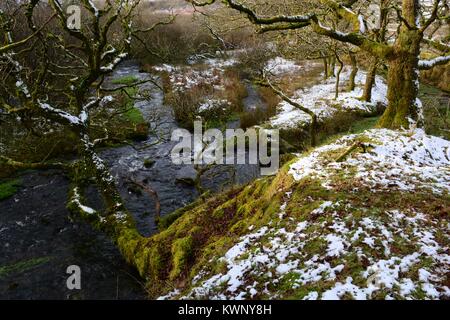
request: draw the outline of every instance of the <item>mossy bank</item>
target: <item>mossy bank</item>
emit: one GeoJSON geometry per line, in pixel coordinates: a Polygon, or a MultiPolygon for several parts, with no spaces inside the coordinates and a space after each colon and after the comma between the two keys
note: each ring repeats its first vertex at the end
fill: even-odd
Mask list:
{"type": "MultiPolygon", "coordinates": [[[[350,168],[354,157],[364,156],[364,151],[355,149],[347,155],[349,166],[344,159],[343,170],[334,172],[325,179],[312,175],[299,179],[293,179],[292,171],[294,160],[284,166],[275,177],[262,178],[246,186],[239,187],[179,211],[163,224],[165,229],[141,244],[148,247],[148,255],[140,266],[141,275],[146,276],[151,297],[209,299],[213,298],[226,299],[270,299],[275,298],[302,299],[321,298],[362,299],[443,298],[449,281],[442,272],[448,257],[446,251],[450,244],[448,231],[450,199],[448,191],[438,192],[423,187],[407,191],[393,185],[389,188],[371,187],[362,182],[356,169],[350,168]],[[379,286],[372,286],[369,281],[379,273],[383,276],[379,286]],[[385,273],[391,277],[387,282],[385,273]]],[[[341,148],[320,152],[320,159],[331,164],[349,147],[344,143],[341,148]]],[[[379,144],[371,136],[362,134],[349,137],[368,144],[379,144]]],[[[315,155],[317,149],[303,157],[315,155]]]]}

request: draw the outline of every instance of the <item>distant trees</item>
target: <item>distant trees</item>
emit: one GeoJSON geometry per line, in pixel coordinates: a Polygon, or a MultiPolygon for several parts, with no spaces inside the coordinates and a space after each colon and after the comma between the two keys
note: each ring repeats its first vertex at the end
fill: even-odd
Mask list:
{"type": "MultiPolygon", "coordinates": [[[[448,43],[448,34],[443,37],[444,42],[437,41],[435,36],[440,28],[448,26],[449,16],[449,6],[447,0],[422,1],[414,0],[391,1],[387,0],[365,2],[360,5],[358,0],[337,1],[329,0],[284,2],[279,4],[256,1],[223,0],[227,6],[244,14],[250,22],[258,26],[260,32],[276,32],[309,28],[315,33],[359,48],[374,57],[371,69],[373,75],[380,60],[385,61],[388,66],[388,106],[380,121],[379,126],[389,128],[408,128],[413,123],[420,125],[422,111],[417,99],[418,89],[419,70],[427,69],[450,62],[450,47],[448,43]],[[426,46],[440,52],[438,56],[429,60],[420,60],[421,50],[426,46]],[[379,24],[373,24],[366,18],[373,18],[373,15],[379,15],[379,24]],[[386,39],[386,32],[392,34],[392,39],[386,39]],[[336,17],[339,23],[332,23],[336,17]],[[375,6],[377,10],[367,10],[375,6]]],[[[203,6],[213,4],[215,0],[196,1],[186,0],[197,6],[203,6]]],[[[366,90],[365,98],[370,97],[370,91],[366,90]]]]}

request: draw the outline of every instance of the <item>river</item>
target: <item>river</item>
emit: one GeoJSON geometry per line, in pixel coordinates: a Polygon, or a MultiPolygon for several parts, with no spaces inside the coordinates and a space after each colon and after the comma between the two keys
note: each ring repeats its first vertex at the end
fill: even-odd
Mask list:
{"type": "MultiPolygon", "coordinates": [[[[56,171],[28,171],[21,174],[22,186],[15,196],[0,202],[0,267],[0,299],[145,299],[147,295],[143,283],[134,270],[127,265],[114,245],[108,238],[93,229],[86,223],[71,215],[65,207],[70,180],[61,173],[56,171]],[[66,286],[66,268],[70,265],[78,265],[81,269],[81,290],[69,290],[66,286]]],[[[101,150],[100,155],[109,165],[112,173],[117,179],[119,188],[127,207],[135,218],[139,232],[146,237],[158,232],[154,222],[155,208],[155,199],[148,194],[136,192],[128,181],[132,179],[145,183],[157,192],[161,206],[161,215],[167,214],[195,200],[199,195],[193,186],[179,181],[194,177],[196,173],[193,166],[173,164],[169,154],[176,142],[170,141],[171,132],[178,127],[170,107],[163,104],[163,92],[156,86],[149,82],[139,86],[141,92],[149,92],[152,98],[136,102],[136,107],[140,109],[152,128],[147,140],[124,146],[101,150]]],[[[202,177],[202,187],[217,193],[231,184],[243,184],[258,177],[260,167],[253,165],[236,165],[232,166],[218,166],[202,177]]],[[[120,65],[106,81],[106,85],[112,85],[111,80],[132,75],[141,80],[149,79],[150,75],[139,71],[139,65],[133,61],[126,61],[120,65]]],[[[101,208],[101,200],[92,187],[87,193],[88,204],[95,208],[101,208]]],[[[246,109],[253,109],[256,100],[260,99],[248,84],[249,96],[244,102],[246,109]]],[[[230,122],[229,127],[236,127],[236,122],[230,122]]]]}

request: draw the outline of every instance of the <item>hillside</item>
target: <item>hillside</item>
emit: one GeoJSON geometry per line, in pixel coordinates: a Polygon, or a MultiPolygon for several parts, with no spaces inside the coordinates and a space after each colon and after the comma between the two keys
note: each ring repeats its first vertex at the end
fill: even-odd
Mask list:
{"type": "Polygon", "coordinates": [[[426,135],[423,131],[407,132],[373,129],[360,134],[345,136],[287,164],[276,177],[259,180],[241,190],[218,197],[187,211],[166,230],[155,237],[156,244],[173,254],[169,258],[171,284],[177,288],[160,298],[231,299],[262,299],[284,298],[307,299],[440,299],[450,297],[449,280],[449,238],[450,141],[426,135]],[[210,226],[211,219],[221,222],[210,226]],[[365,148],[350,148],[356,144],[365,148]],[[344,154],[343,161],[335,161],[344,154]]]}

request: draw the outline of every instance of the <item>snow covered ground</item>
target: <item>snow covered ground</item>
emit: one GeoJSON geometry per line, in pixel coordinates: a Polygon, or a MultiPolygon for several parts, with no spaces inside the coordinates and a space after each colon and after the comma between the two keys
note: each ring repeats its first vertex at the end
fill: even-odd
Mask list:
{"type": "Polygon", "coordinates": [[[434,299],[450,297],[450,288],[441,284],[450,270],[450,256],[447,247],[443,247],[435,241],[435,236],[450,226],[417,212],[389,211],[380,216],[367,217],[358,221],[338,214],[344,203],[325,203],[313,214],[329,216],[333,221],[317,222],[304,221],[296,223],[292,220],[282,221],[277,224],[266,226],[244,237],[221,258],[227,267],[227,272],[215,275],[199,282],[184,298],[233,299],[249,299],[261,294],[275,298],[281,298],[289,291],[304,288],[304,294],[298,298],[309,300],[322,299],[326,300],[353,299],[368,299],[377,297],[377,293],[382,291],[385,299],[405,299],[412,298],[412,294],[420,290],[425,298],[434,299]],[[396,235],[400,236],[405,243],[415,247],[418,251],[403,255],[391,252],[391,245],[396,235]],[[353,259],[366,261],[367,267],[351,276],[340,276],[353,259]],[[307,252],[304,248],[317,243],[324,243],[324,249],[321,254],[307,252]],[[324,285],[326,289],[319,293],[315,288],[324,285]]]}
{"type": "Polygon", "coordinates": [[[269,72],[274,75],[280,75],[282,74],[298,72],[302,67],[292,60],[288,60],[282,57],[276,57],[270,60],[269,60],[265,68],[267,72],[269,72]]]}
{"type": "MultiPolygon", "coordinates": [[[[306,212],[300,219],[292,217],[291,213],[297,206],[293,194],[294,189],[284,193],[283,202],[276,217],[269,223],[258,228],[250,227],[247,235],[243,236],[221,258],[212,258],[211,264],[224,264],[223,272],[210,274],[207,267],[194,278],[188,292],[174,291],[164,298],[209,299],[246,299],[257,298],[344,299],[449,299],[448,275],[450,271],[450,223],[446,217],[433,212],[426,214],[416,208],[395,203],[390,205],[398,209],[372,210],[363,201],[357,202],[348,197],[335,201],[315,201],[315,207],[306,212]]],[[[346,136],[299,159],[291,165],[289,172],[299,184],[304,179],[318,179],[326,188],[338,190],[339,186],[332,185],[336,176],[355,185],[353,191],[357,195],[360,187],[371,188],[373,194],[388,190],[408,193],[417,190],[439,194],[450,191],[450,141],[427,135],[421,130],[402,132],[375,128],[358,135],[346,136]],[[334,160],[358,140],[367,144],[366,154],[357,148],[339,163],[334,160]]]]}
{"type": "MultiPolygon", "coordinates": [[[[377,103],[387,104],[386,93],[387,95],[387,87],[383,78],[377,75],[373,89],[371,103],[364,102],[359,99],[363,93],[363,85],[365,81],[366,73],[363,71],[359,71],[355,79],[356,87],[353,91],[342,91],[336,101],[335,98],[335,92],[336,78],[330,78],[321,82],[320,84],[304,89],[296,91],[292,98],[296,102],[311,110],[317,115],[319,119],[330,117],[337,111],[343,110],[369,112],[373,111],[377,103]]],[[[304,112],[283,101],[278,107],[279,111],[277,115],[270,120],[269,124],[274,127],[287,128],[294,128],[311,121],[310,116],[304,112]]],[[[340,83],[344,86],[349,78],[351,70],[347,67],[341,72],[340,83]]]]}
{"type": "Polygon", "coordinates": [[[236,64],[237,60],[232,57],[226,59],[222,58],[211,58],[199,60],[195,64],[182,66],[176,66],[165,64],[153,67],[155,71],[168,73],[171,89],[175,92],[186,93],[192,90],[195,96],[195,90],[200,89],[209,88],[209,93],[199,97],[197,112],[201,114],[213,109],[226,109],[232,105],[224,96],[226,95],[226,87],[229,81],[225,75],[226,68],[236,64]]]}
{"type": "Polygon", "coordinates": [[[411,191],[419,189],[427,189],[435,193],[450,192],[450,142],[441,138],[427,135],[422,129],[418,129],[413,132],[382,129],[372,129],[362,134],[345,136],[334,143],[319,148],[307,156],[301,158],[291,166],[290,172],[297,181],[307,177],[320,178],[324,187],[332,188],[332,177],[337,174],[353,179],[360,185],[372,187],[374,191],[379,190],[389,190],[396,189],[406,191],[411,191]],[[351,146],[359,141],[365,143],[369,149],[365,153],[358,151],[354,152],[344,161],[338,163],[326,156],[331,153],[338,154],[342,153],[351,146]]]}
{"type": "MultiPolygon", "coordinates": [[[[365,203],[364,192],[372,199],[385,194],[397,193],[403,195],[420,194],[426,198],[437,197],[444,207],[450,190],[450,141],[427,135],[421,128],[410,131],[396,131],[384,129],[372,129],[359,134],[348,135],[298,158],[290,167],[288,172],[296,182],[288,192],[283,191],[283,203],[268,224],[249,227],[247,235],[242,236],[222,257],[212,257],[208,264],[192,279],[188,290],[176,289],[160,299],[245,299],[260,298],[337,299],[449,299],[450,249],[450,223],[447,215],[425,209],[413,200],[412,204],[392,203],[387,207],[370,207],[365,203]],[[299,218],[291,213],[301,206],[295,184],[315,180],[320,187],[334,194],[341,192],[342,182],[350,185],[344,196],[336,200],[318,198],[305,200],[309,205],[299,218]],[[346,197],[349,192],[354,197],[346,197]]],[[[383,78],[377,76],[370,104],[361,101],[366,73],[360,70],[356,77],[357,88],[350,92],[343,91],[335,101],[335,77],[317,85],[295,92],[293,99],[313,111],[321,118],[331,117],[339,110],[371,112],[378,103],[387,104],[386,97],[387,88],[383,78]]],[[[310,121],[308,115],[283,102],[279,105],[280,112],[269,122],[273,127],[293,128],[310,121]]],[[[276,58],[269,61],[267,68],[275,77],[302,70],[301,66],[290,60],[276,58]]],[[[340,76],[343,86],[349,78],[350,70],[345,68],[340,76]]],[[[223,63],[213,61],[212,65],[222,67],[223,63]]],[[[212,104],[206,102],[202,108],[209,109],[212,104]]]]}
{"type": "Polygon", "coordinates": [[[217,89],[224,89],[223,84],[225,68],[235,65],[238,62],[232,57],[228,59],[216,58],[210,58],[202,61],[202,64],[198,65],[193,65],[177,66],[166,64],[153,67],[157,72],[167,72],[173,89],[175,91],[183,91],[191,89],[197,86],[207,85],[211,86],[212,85],[217,87],[217,89]]]}
{"type": "Polygon", "coordinates": [[[198,70],[193,67],[187,66],[182,67],[163,64],[163,65],[154,67],[155,70],[160,72],[164,71],[169,73],[169,79],[171,84],[174,91],[183,91],[191,89],[197,86],[208,84],[209,85],[219,85],[221,82],[221,70],[217,68],[207,68],[202,70],[198,70]]]}

